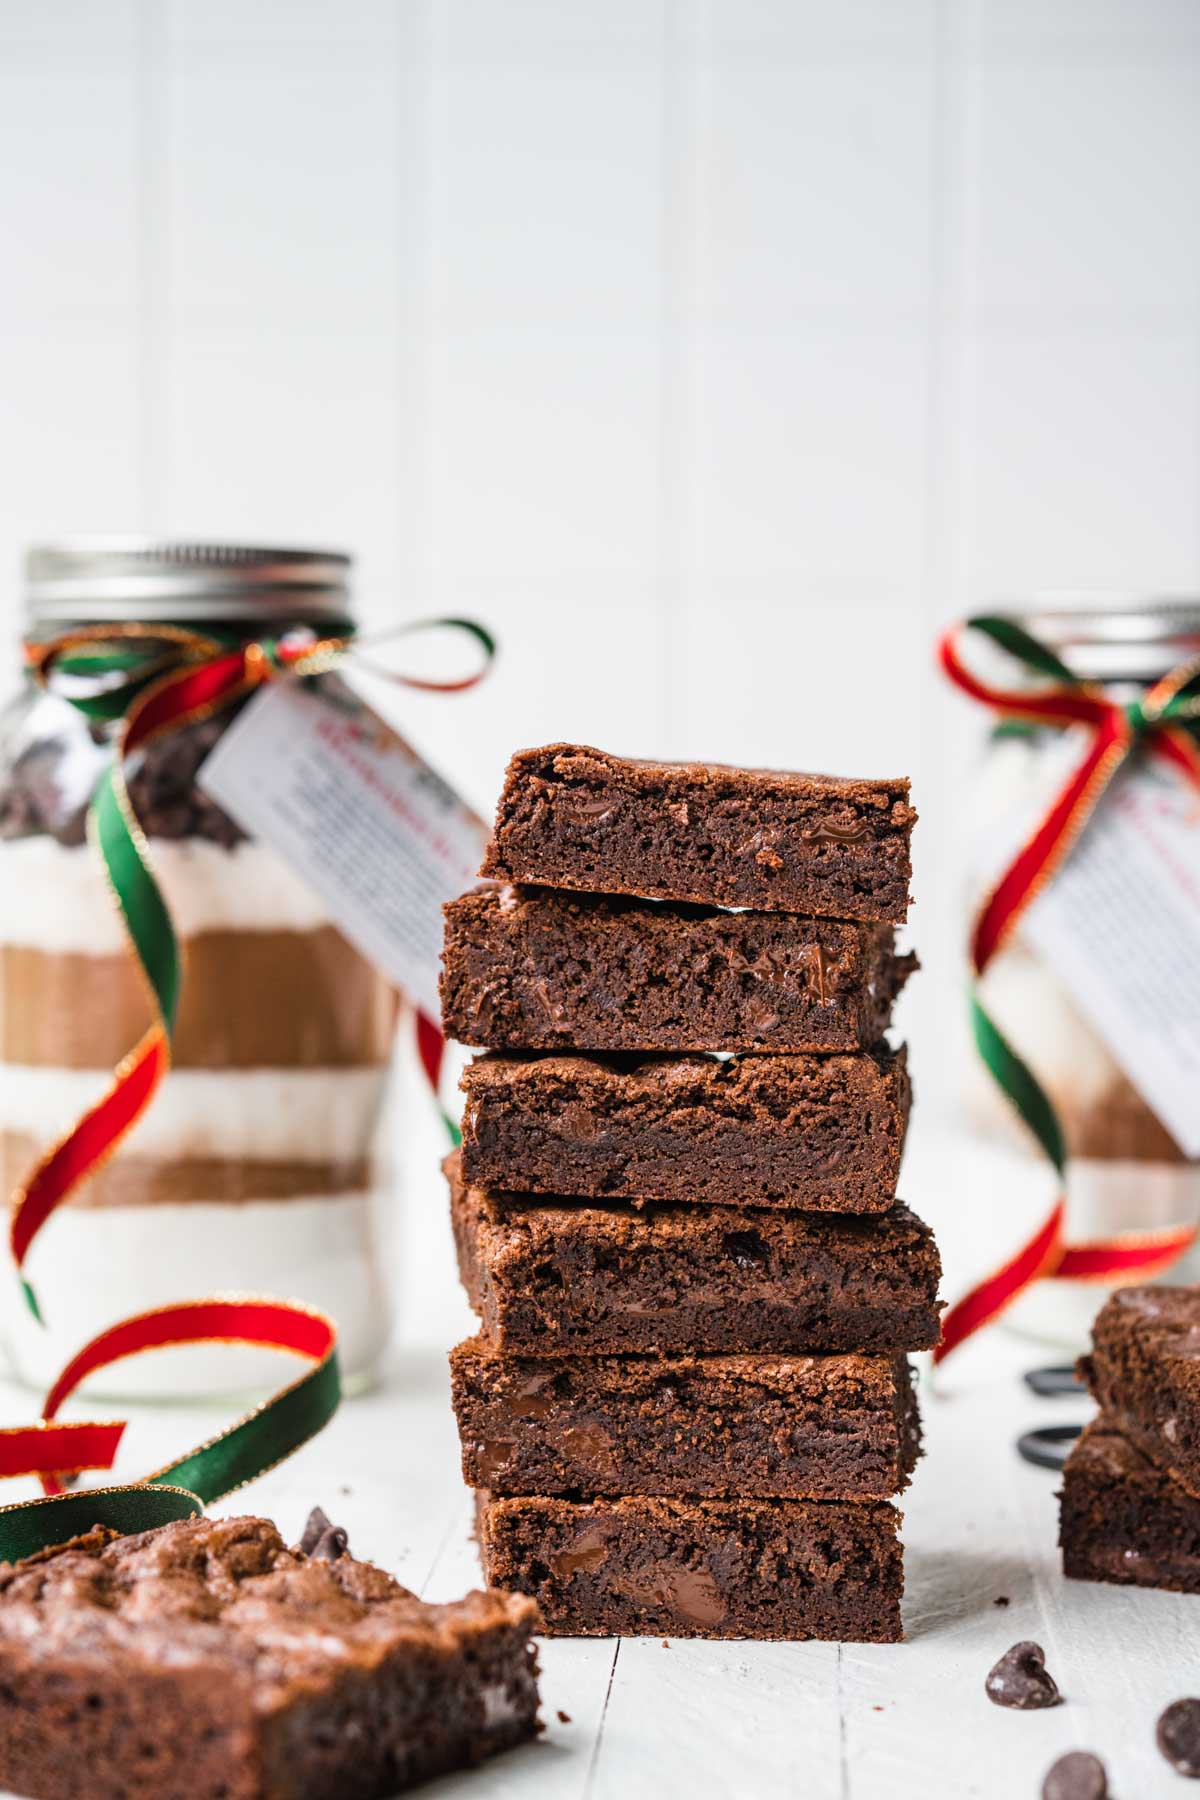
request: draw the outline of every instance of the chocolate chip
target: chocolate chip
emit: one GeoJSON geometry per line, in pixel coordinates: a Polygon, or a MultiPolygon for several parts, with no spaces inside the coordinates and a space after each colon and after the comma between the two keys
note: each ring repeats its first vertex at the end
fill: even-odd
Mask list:
{"type": "Polygon", "coordinates": [[[1004,1595],[1000,1595],[995,1598],[993,1603],[996,1607],[1005,1608],[1009,1606],[1010,1600],[1008,1596],[1004,1595]]]}
{"type": "Polygon", "coordinates": [[[1058,1759],[1047,1773],[1042,1788],[1042,1800],[1107,1800],[1108,1790],[1106,1771],[1102,1762],[1092,1754],[1082,1751],[1073,1751],[1058,1759]]]}
{"type": "Polygon", "coordinates": [[[1200,1780],[1200,1698],[1189,1697],[1178,1700],[1167,1707],[1158,1720],[1156,1730],[1156,1742],[1162,1754],[1180,1775],[1200,1780]]]}
{"type": "Polygon", "coordinates": [[[1024,1710],[1039,1709],[1059,1704],[1061,1697],[1057,1685],[1045,1669],[1043,1649],[1035,1643],[1024,1640],[1016,1644],[999,1659],[986,1678],[985,1690],[989,1698],[997,1705],[1024,1710]]]}
{"type": "Polygon", "coordinates": [[[314,1507],[310,1513],[299,1546],[300,1550],[312,1560],[334,1561],[348,1552],[348,1535],[344,1528],[333,1526],[320,1507],[314,1507]]]}

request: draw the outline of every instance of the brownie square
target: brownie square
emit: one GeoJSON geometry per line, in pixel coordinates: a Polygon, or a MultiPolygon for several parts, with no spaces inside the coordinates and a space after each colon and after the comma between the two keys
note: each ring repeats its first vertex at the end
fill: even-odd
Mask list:
{"type": "Polygon", "coordinates": [[[581,745],[558,744],[518,752],[510,762],[482,874],[512,882],[840,918],[902,923],[908,914],[911,830],[916,818],[905,779],[871,781],[703,764],[656,762],[618,757],[581,745]]]}
{"type": "Polygon", "coordinates": [[[1149,1285],[1117,1290],[1103,1306],[1093,1326],[1093,1350],[1080,1364],[1084,1377],[1109,1420],[1148,1456],[1195,1496],[1200,1496],[1200,1287],[1149,1285]]]}
{"type": "Polygon", "coordinates": [[[219,1521],[198,1517],[129,1537],[99,1528],[58,1548],[0,1568],[0,1785],[51,1800],[380,1800],[433,1774],[467,1765],[533,1735],[538,1728],[534,1604],[511,1595],[475,1593],[450,1606],[427,1605],[378,1568],[345,1555],[307,1555],[286,1547],[272,1523],[245,1517],[219,1521]]]}
{"type": "Polygon", "coordinates": [[[894,1201],[911,1099],[905,1050],[825,1056],[782,1054],[744,1055],[729,1059],[697,1055],[670,1057],[520,1056],[495,1053],[476,1059],[464,1072],[463,1174],[471,1184],[488,1189],[688,1204],[728,1204],[870,1214],[886,1213],[894,1201]]]}
{"type": "Polygon", "coordinates": [[[1065,1573],[1068,1577],[1200,1594],[1200,1501],[1141,1451],[1105,1414],[1087,1426],[1064,1466],[1059,1535],[1065,1573]]]}
{"type": "Polygon", "coordinates": [[[919,1424],[909,1368],[905,1357],[745,1355],[545,1358],[500,1356],[476,1337],[451,1352],[452,1389],[467,1485],[508,1495],[733,1497],[851,1499],[884,1498],[905,1488],[919,1453],[919,1424]]]}
{"type": "Polygon", "coordinates": [[[900,1202],[873,1219],[762,1208],[601,1205],[479,1190],[462,1180],[460,1152],[445,1160],[460,1275],[490,1348],[508,1353],[542,1355],[695,1351],[894,1352],[928,1349],[938,1341],[940,1259],[930,1230],[900,1202]]]}
{"type": "Polygon", "coordinates": [[[447,905],[441,995],[445,1035],[479,1048],[623,1051],[850,1051],[877,1043],[889,1027],[893,1005],[917,959],[896,953],[893,926],[795,917],[784,913],[748,912],[530,888],[494,888],[468,893],[447,905]]]}
{"type": "Polygon", "coordinates": [[[477,1494],[478,1536],[487,1580],[536,1598],[548,1636],[654,1636],[895,1642],[901,1639],[902,1556],[897,1534],[900,1516],[888,1503],[631,1498],[579,1502],[550,1497],[504,1498],[477,1494]]]}

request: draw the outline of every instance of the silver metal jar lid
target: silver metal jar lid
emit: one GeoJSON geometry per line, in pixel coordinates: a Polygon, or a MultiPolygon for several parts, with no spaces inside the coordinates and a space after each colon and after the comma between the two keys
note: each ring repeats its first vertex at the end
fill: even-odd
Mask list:
{"type": "Polygon", "coordinates": [[[1031,597],[1004,612],[1057,654],[1079,678],[1105,682],[1152,682],[1180,664],[1200,655],[1200,598],[1162,598],[1105,594],[1055,593],[1031,597]]]}
{"type": "Polygon", "coordinates": [[[32,548],[26,558],[27,617],[32,629],[67,623],[193,622],[234,623],[347,621],[352,613],[349,589],[351,557],[338,552],[213,543],[173,542],[137,537],[71,539],[32,548]]]}

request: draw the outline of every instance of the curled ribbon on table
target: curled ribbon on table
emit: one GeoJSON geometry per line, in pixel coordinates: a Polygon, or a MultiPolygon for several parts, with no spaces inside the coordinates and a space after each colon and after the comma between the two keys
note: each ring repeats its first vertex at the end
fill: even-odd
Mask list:
{"type": "Polygon", "coordinates": [[[163,1307],[129,1318],[97,1335],[67,1365],[47,1395],[39,1425],[0,1430],[0,1478],[37,1475],[47,1497],[0,1508],[0,1561],[15,1561],[101,1524],[123,1532],[138,1532],[202,1512],[206,1506],[269,1470],[316,1434],[335,1412],[341,1395],[334,1325],[324,1314],[292,1303],[251,1297],[221,1297],[163,1307]],[[121,1359],[165,1346],[225,1342],[287,1351],[311,1361],[312,1368],[234,1424],[140,1482],[116,1487],[64,1491],[64,1479],[81,1471],[110,1469],[125,1431],[124,1421],[59,1423],[58,1410],[85,1378],[121,1359]]]}
{"type": "MultiPolygon", "coordinates": [[[[154,876],[150,851],[131,804],[124,776],[124,759],[157,738],[205,719],[275,678],[302,679],[326,673],[349,659],[369,669],[360,642],[348,637],[319,638],[307,627],[248,643],[168,625],[110,625],[80,628],[28,647],[28,662],[37,681],[60,691],[89,718],[120,722],[112,761],[93,796],[88,815],[88,833],[101,857],[137,961],[149,986],[155,1021],[117,1067],[108,1090],[42,1158],[12,1201],[9,1243],[29,1310],[40,1320],[37,1298],[23,1271],[33,1239],[56,1207],[106,1162],[151,1103],[169,1068],[181,979],[180,953],[172,922],[154,876]]],[[[438,681],[374,668],[405,688],[444,693],[467,691],[484,676],[497,649],[490,633],[473,619],[446,617],[412,622],[387,635],[388,640],[446,629],[467,636],[482,653],[481,666],[461,678],[438,681]]],[[[422,1062],[437,1094],[441,1035],[435,1022],[418,1014],[418,1043],[422,1062]]]]}
{"type": "MultiPolygon", "coordinates": [[[[1200,748],[1193,733],[1200,716],[1200,657],[1182,664],[1135,699],[1123,704],[1096,684],[1079,680],[1055,654],[1011,620],[981,615],[949,629],[937,652],[943,669],[955,686],[1009,720],[1050,728],[1087,727],[1092,735],[1082,758],[1041,821],[983,901],[975,917],[970,938],[970,963],[976,982],[1007,941],[1027,905],[1059,869],[1118,770],[1133,753],[1143,751],[1171,763],[1187,781],[1200,789],[1200,748]],[[1047,684],[1003,690],[986,684],[967,668],[960,653],[963,634],[979,632],[1047,684]]],[[[1149,1278],[1169,1268],[1196,1240],[1197,1227],[1182,1226],[1069,1245],[1065,1237],[1065,1196],[1061,1193],[1039,1230],[1004,1264],[947,1310],[935,1359],[941,1361],[974,1332],[990,1322],[1037,1278],[1048,1277],[1116,1283],[1149,1278]]],[[[1033,1072],[1002,1035],[973,990],[971,1003],[974,1038],[983,1062],[1064,1182],[1067,1165],[1066,1143],[1053,1103],[1033,1072]]]]}

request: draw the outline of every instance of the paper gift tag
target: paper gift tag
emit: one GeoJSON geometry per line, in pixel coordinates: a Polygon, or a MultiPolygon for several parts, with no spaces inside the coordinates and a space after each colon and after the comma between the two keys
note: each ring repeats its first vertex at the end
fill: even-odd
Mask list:
{"type": "Polygon", "coordinates": [[[1190,1158],[1200,1157],[1200,797],[1175,770],[1149,757],[1119,772],[1060,871],[1028,909],[1022,928],[1027,940],[1055,969],[1134,1086],[1190,1158]]]}
{"type": "Polygon", "coordinates": [[[250,835],[274,848],[321,897],[344,936],[423,1011],[438,1019],[437,981],[443,933],[441,906],[473,883],[481,858],[487,828],[465,803],[392,727],[335,675],[312,682],[274,681],[257,694],[223,735],[199,772],[199,783],[250,835]]]}
{"type": "MultiPolygon", "coordinates": [[[[1119,770],[1071,852],[1021,917],[1019,936],[1050,966],[1140,1095],[1189,1157],[1200,1157],[1200,795],[1171,767],[1147,755],[1119,770]]],[[[1088,733],[1072,731],[996,745],[992,753],[975,864],[985,892],[1039,822],[1087,747],[1088,733]]]]}

